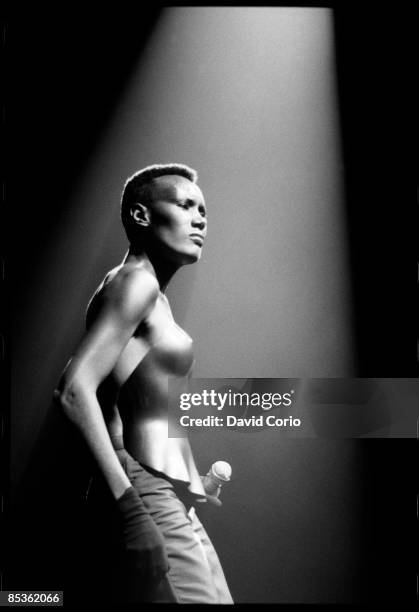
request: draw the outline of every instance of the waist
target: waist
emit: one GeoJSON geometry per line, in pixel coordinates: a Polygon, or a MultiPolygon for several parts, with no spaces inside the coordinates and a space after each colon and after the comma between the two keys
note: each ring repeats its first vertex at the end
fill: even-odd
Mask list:
{"type": "Polygon", "coordinates": [[[166,481],[188,510],[197,502],[205,501],[201,494],[190,490],[188,482],[177,480],[160,471],[156,470],[150,466],[143,463],[139,464],[151,475],[155,478],[166,481]]]}
{"type": "Polygon", "coordinates": [[[151,421],[142,423],[125,430],[124,439],[124,445],[128,453],[143,466],[152,470],[173,482],[186,484],[188,491],[199,496],[205,496],[203,485],[195,463],[191,447],[187,438],[172,438],[168,436],[167,421],[151,421]]]}
{"type": "MultiPolygon", "coordinates": [[[[174,493],[188,511],[199,502],[203,502],[207,499],[198,492],[190,490],[188,482],[176,480],[146,464],[137,461],[127,453],[127,449],[120,449],[117,454],[123,468],[131,483],[138,493],[149,506],[157,503],[157,498],[170,500],[174,493]]],[[[93,471],[85,496],[88,508],[95,513],[99,507],[101,511],[100,517],[104,517],[108,509],[111,514],[115,514],[115,503],[105,479],[97,466],[93,471]]]]}

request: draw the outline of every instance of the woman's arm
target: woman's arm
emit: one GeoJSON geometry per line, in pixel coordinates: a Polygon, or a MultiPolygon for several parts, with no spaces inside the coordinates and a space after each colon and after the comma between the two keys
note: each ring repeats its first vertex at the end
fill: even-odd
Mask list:
{"type": "Polygon", "coordinates": [[[120,270],[107,287],[99,311],[63,373],[55,396],[65,414],[80,431],[92,453],[115,499],[120,518],[121,547],[125,554],[125,560],[143,583],[161,579],[169,569],[168,559],[163,537],[148,512],[142,499],[133,487],[121,464],[111,441],[97,396],[99,386],[113,370],[124,348],[155,302],[159,289],[157,281],[150,273],[138,267],[128,267],[120,270]]]}
{"type": "Polygon", "coordinates": [[[119,389],[113,379],[110,377],[100,385],[97,392],[97,396],[105,421],[108,432],[114,449],[119,450],[124,447],[123,436],[123,424],[118,407],[118,403],[119,389]]]}
{"type": "Polygon", "coordinates": [[[123,435],[123,423],[119,413],[118,406],[114,404],[111,410],[111,416],[107,423],[107,428],[114,450],[120,450],[124,448],[123,435]]]}
{"type": "Polygon", "coordinates": [[[119,499],[131,484],[120,463],[113,447],[96,393],[100,384],[111,372],[126,345],[143,319],[147,316],[157,297],[159,289],[157,281],[147,270],[137,268],[121,269],[107,287],[100,309],[94,322],[86,333],[62,375],[55,396],[64,413],[80,431],[100,469],[115,499],[119,499]]]}

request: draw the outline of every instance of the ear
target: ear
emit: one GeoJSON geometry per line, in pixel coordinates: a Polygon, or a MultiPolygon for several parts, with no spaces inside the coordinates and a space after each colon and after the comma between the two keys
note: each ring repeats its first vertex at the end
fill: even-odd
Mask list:
{"type": "Polygon", "coordinates": [[[144,204],[140,203],[134,203],[130,209],[130,216],[134,223],[143,227],[146,227],[150,225],[150,212],[148,208],[144,204]]]}

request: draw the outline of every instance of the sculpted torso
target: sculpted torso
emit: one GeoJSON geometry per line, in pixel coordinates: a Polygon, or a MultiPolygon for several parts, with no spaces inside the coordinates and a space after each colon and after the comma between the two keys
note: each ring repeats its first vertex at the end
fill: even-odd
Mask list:
{"type": "MultiPolygon", "coordinates": [[[[169,437],[168,424],[169,420],[168,407],[169,381],[175,382],[177,389],[187,384],[188,378],[191,374],[194,361],[192,338],[176,324],[166,297],[160,291],[145,317],[140,323],[120,355],[111,374],[102,384],[97,395],[108,421],[113,418],[116,407],[122,421],[124,445],[128,452],[139,462],[163,473],[173,479],[188,482],[190,491],[199,495],[204,495],[201,479],[196,468],[190,446],[183,430],[179,430],[179,437],[169,437]]],[[[102,300],[107,300],[107,290],[115,275],[121,268],[117,267],[107,275],[90,302],[87,313],[87,326],[91,325],[102,300]]]]}

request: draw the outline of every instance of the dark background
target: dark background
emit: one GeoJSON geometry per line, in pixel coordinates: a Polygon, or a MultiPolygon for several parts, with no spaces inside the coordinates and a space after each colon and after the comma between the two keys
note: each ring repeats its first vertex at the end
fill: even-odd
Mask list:
{"type": "MultiPolygon", "coordinates": [[[[408,30],[409,15],[400,10],[367,12],[348,8],[335,11],[340,106],[344,143],[347,212],[351,241],[352,278],[355,303],[358,377],[414,377],[419,373],[416,359],[417,313],[414,209],[416,205],[410,151],[412,66],[408,30]]],[[[8,23],[6,33],[8,136],[9,159],[5,206],[6,280],[10,296],[10,311],[5,313],[10,361],[14,341],[19,341],[19,323],[30,316],[36,285],[30,281],[39,275],[38,262],[71,197],[72,189],[110,113],[159,12],[147,12],[138,19],[114,15],[94,20],[65,15],[34,16],[8,23]]],[[[229,540],[231,525],[205,511],[208,529],[223,560],[234,597],[239,601],[356,601],[416,601],[416,567],[412,558],[416,520],[416,488],[412,472],[416,457],[416,440],[371,440],[341,441],[321,440],[298,441],[324,460],[340,452],[347,453],[351,481],[343,493],[337,493],[310,464],[303,473],[296,471],[294,486],[283,491],[306,516],[312,510],[315,517],[307,533],[297,527],[293,532],[300,542],[304,540],[307,558],[299,560],[302,570],[290,577],[285,567],[275,566],[276,554],[269,546],[269,534],[278,519],[268,508],[257,504],[263,482],[254,477],[250,483],[231,483],[229,503],[241,502],[249,533],[263,523],[258,546],[246,551],[246,533],[241,543],[229,540]],[[346,527],[347,541],[333,541],[333,527],[340,520],[346,527]],[[303,498],[299,493],[309,479],[322,483],[303,498]],[[270,588],[251,576],[265,566],[270,588]],[[237,559],[246,556],[250,560],[238,571],[237,559]],[[324,552],[334,546],[335,557],[324,552]],[[243,485],[248,487],[243,505],[243,485]],[[309,579],[316,574],[316,585],[309,579]]],[[[91,576],[83,546],[82,498],[90,462],[76,433],[53,412],[44,425],[30,463],[12,496],[6,497],[9,543],[3,573],[3,589],[65,589],[67,601],[80,595],[91,576]],[[49,472],[49,481],[38,476],[49,472]]],[[[293,543],[284,528],[283,544],[293,556],[293,543]]],[[[332,484],[340,476],[333,471],[332,484]]],[[[293,470],[292,458],[286,469],[293,470]]]]}

